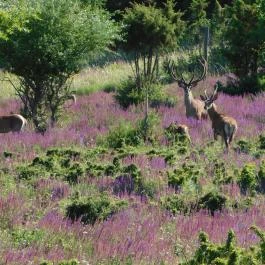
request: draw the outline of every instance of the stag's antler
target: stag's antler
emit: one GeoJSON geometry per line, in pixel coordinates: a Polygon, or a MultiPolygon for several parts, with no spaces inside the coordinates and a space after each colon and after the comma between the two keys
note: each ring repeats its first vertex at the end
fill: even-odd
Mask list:
{"type": "Polygon", "coordinates": [[[174,62],[172,61],[169,62],[169,66],[170,72],[172,77],[175,81],[183,83],[185,86],[189,87],[193,87],[197,85],[197,83],[204,79],[206,75],[207,69],[207,61],[203,58],[201,59],[199,59],[199,61],[203,68],[202,75],[201,73],[200,77],[194,80],[195,76],[194,71],[191,78],[189,82],[185,82],[187,81],[184,79],[182,72],[180,75],[181,78],[178,78],[178,73],[174,62]]]}

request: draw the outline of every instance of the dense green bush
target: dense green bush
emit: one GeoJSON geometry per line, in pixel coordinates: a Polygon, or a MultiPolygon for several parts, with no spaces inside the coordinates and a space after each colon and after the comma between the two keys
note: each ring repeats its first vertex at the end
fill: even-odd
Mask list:
{"type": "Polygon", "coordinates": [[[199,242],[200,244],[196,251],[194,256],[191,260],[181,263],[181,265],[207,265],[211,264],[218,265],[253,265],[264,264],[265,259],[264,252],[265,249],[264,246],[265,239],[264,234],[261,230],[253,226],[252,229],[255,233],[261,240],[260,244],[249,249],[241,248],[236,246],[235,237],[233,230],[229,230],[226,242],[223,244],[215,244],[209,241],[207,233],[201,232],[199,235],[199,242]]]}
{"type": "Polygon", "coordinates": [[[98,220],[101,221],[107,219],[108,217],[124,208],[127,204],[126,201],[117,199],[111,197],[106,194],[101,194],[97,196],[92,196],[77,198],[71,201],[66,208],[66,216],[73,221],[80,219],[83,223],[88,224],[88,223],[93,224],[98,220]]]}
{"type": "Polygon", "coordinates": [[[108,147],[113,148],[115,149],[124,147],[126,145],[136,146],[140,144],[142,140],[136,129],[135,129],[131,123],[123,121],[121,121],[117,127],[111,129],[106,139],[106,144],[107,142],[108,147]]]}
{"type": "MultiPolygon", "coordinates": [[[[137,84],[134,78],[130,77],[128,79],[122,82],[121,83],[116,92],[115,98],[122,107],[126,108],[130,106],[131,105],[137,105],[145,101],[145,91],[137,86],[137,84]]],[[[152,90],[152,92],[149,96],[149,100],[151,105],[157,104],[157,102],[163,103],[164,102],[166,103],[167,98],[166,97],[163,91],[163,87],[161,84],[157,83],[152,83],[151,86],[150,90],[152,90]]]]}
{"type": "Polygon", "coordinates": [[[182,131],[178,129],[178,125],[176,123],[172,123],[166,128],[165,129],[165,134],[166,138],[170,144],[175,144],[187,146],[190,142],[190,140],[187,134],[183,133],[182,131]]]}
{"type": "Polygon", "coordinates": [[[221,211],[225,206],[227,199],[224,195],[214,192],[209,192],[200,198],[198,202],[199,208],[208,209],[213,217],[215,211],[221,211]]]}
{"type": "Polygon", "coordinates": [[[197,183],[198,178],[200,174],[200,169],[198,169],[196,165],[183,163],[181,167],[173,170],[174,171],[167,171],[168,183],[169,186],[173,187],[177,190],[181,188],[186,182],[191,181],[194,183],[197,183]]]}
{"type": "Polygon", "coordinates": [[[192,207],[191,206],[187,201],[185,201],[179,196],[175,194],[171,195],[162,197],[160,200],[161,206],[172,213],[172,214],[176,215],[180,213],[189,213],[192,207]]]}
{"type": "Polygon", "coordinates": [[[231,72],[235,73],[239,80],[231,83],[225,88],[222,90],[231,94],[242,94],[247,92],[254,93],[264,90],[264,86],[261,81],[263,77],[259,73],[258,69],[262,64],[262,57],[264,53],[264,34],[262,34],[264,27],[265,20],[264,19],[264,11],[261,10],[258,1],[235,0],[230,7],[226,7],[226,26],[224,29],[224,39],[225,45],[223,45],[223,53],[229,62],[231,72]]]}
{"type": "Polygon", "coordinates": [[[257,172],[256,165],[253,163],[248,163],[244,165],[244,166],[239,177],[238,182],[240,186],[241,190],[243,194],[246,194],[247,190],[248,192],[252,192],[255,190],[257,183],[257,172]]]}

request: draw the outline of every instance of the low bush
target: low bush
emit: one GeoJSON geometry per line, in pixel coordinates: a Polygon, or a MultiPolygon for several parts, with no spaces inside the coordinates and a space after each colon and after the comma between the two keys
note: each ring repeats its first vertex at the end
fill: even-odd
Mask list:
{"type": "Polygon", "coordinates": [[[194,257],[190,260],[179,264],[182,265],[206,265],[210,264],[221,265],[253,265],[264,264],[265,260],[265,247],[265,234],[259,229],[255,227],[251,227],[255,234],[260,238],[260,242],[258,246],[253,246],[249,249],[237,247],[235,242],[236,240],[234,232],[231,229],[228,233],[227,239],[224,244],[215,244],[209,241],[207,233],[201,232],[199,235],[199,246],[196,251],[194,257]]]}
{"type": "Polygon", "coordinates": [[[225,206],[227,199],[225,196],[216,192],[209,192],[199,199],[198,204],[199,208],[205,209],[209,210],[212,216],[213,216],[216,211],[221,211],[225,206]]]}
{"type": "Polygon", "coordinates": [[[183,163],[181,167],[173,170],[174,171],[167,171],[168,182],[168,186],[175,188],[175,190],[177,190],[181,188],[187,181],[191,181],[195,183],[197,183],[198,178],[200,174],[200,169],[197,169],[197,166],[195,165],[183,163]]]}
{"type": "MultiPolygon", "coordinates": [[[[118,89],[115,97],[118,102],[123,108],[127,108],[131,105],[137,105],[144,102],[145,100],[145,93],[144,89],[139,89],[137,86],[134,78],[131,77],[126,80],[122,82],[120,87],[118,89]]],[[[158,83],[153,83],[151,89],[152,93],[150,93],[149,97],[149,101],[151,105],[153,104],[155,105],[159,103],[160,104],[164,102],[167,102],[167,98],[163,92],[162,85],[158,83]]]]}
{"type": "Polygon", "coordinates": [[[242,193],[245,194],[248,192],[250,192],[250,193],[254,191],[257,185],[257,172],[256,165],[253,163],[248,163],[244,165],[244,166],[239,177],[238,182],[239,185],[242,193]]]}
{"type": "Polygon", "coordinates": [[[66,208],[66,216],[73,221],[80,219],[82,223],[89,224],[94,224],[97,220],[101,221],[106,219],[126,206],[128,205],[126,201],[110,197],[106,194],[102,194],[99,196],[93,196],[77,198],[73,199],[66,208]]]}
{"type": "Polygon", "coordinates": [[[132,126],[132,124],[128,122],[123,121],[119,123],[118,127],[112,128],[106,138],[106,144],[107,144],[109,148],[113,148],[115,149],[124,147],[126,145],[135,146],[139,145],[142,141],[142,140],[136,129],[132,126]]]}
{"type": "Polygon", "coordinates": [[[226,85],[219,83],[218,88],[218,90],[230,95],[242,95],[251,93],[252,94],[256,94],[265,91],[265,86],[264,77],[260,76],[253,76],[249,77],[246,77],[240,80],[231,78],[227,83],[226,85]]]}
{"type": "Polygon", "coordinates": [[[188,203],[185,201],[179,196],[175,194],[172,195],[161,197],[160,201],[162,208],[163,208],[169,211],[174,215],[176,215],[180,213],[186,213],[190,212],[190,208],[188,203]]]}

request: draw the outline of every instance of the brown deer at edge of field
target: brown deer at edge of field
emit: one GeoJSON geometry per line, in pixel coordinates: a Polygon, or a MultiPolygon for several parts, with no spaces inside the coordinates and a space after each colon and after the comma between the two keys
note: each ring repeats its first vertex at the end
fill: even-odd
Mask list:
{"type": "Polygon", "coordinates": [[[228,150],[237,130],[237,123],[235,119],[231,117],[217,111],[217,107],[216,106],[213,102],[218,98],[217,89],[217,87],[216,87],[213,94],[209,97],[206,92],[206,89],[205,92],[205,96],[200,95],[201,98],[204,102],[204,106],[205,110],[207,110],[209,116],[212,122],[212,127],[214,135],[214,140],[217,140],[217,136],[220,135],[224,141],[227,149],[228,150]]]}
{"type": "Polygon", "coordinates": [[[9,114],[11,115],[4,116],[0,116],[0,133],[17,132],[18,132],[22,131],[27,123],[27,121],[22,115],[18,114],[9,114]]]}
{"type": "Polygon", "coordinates": [[[198,120],[203,119],[207,119],[208,115],[204,108],[204,104],[200,99],[196,99],[193,97],[192,90],[199,82],[205,78],[207,70],[207,63],[205,59],[203,59],[203,62],[199,59],[201,65],[203,66],[203,71],[200,77],[196,79],[193,78],[195,78],[195,74],[193,73],[192,77],[189,82],[186,82],[186,81],[181,73],[180,78],[177,77],[177,75],[176,68],[174,63],[169,64],[169,68],[171,73],[172,78],[176,81],[177,81],[179,87],[183,88],[184,92],[184,102],[186,109],[186,117],[192,117],[197,119],[198,120]]]}

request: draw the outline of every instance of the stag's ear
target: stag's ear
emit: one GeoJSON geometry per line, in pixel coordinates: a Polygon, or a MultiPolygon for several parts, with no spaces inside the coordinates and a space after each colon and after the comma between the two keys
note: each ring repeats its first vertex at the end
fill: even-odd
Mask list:
{"type": "Polygon", "coordinates": [[[215,93],[212,98],[212,102],[213,101],[217,100],[218,96],[218,93],[215,93]]]}
{"type": "Polygon", "coordinates": [[[201,100],[204,101],[206,100],[206,97],[202,95],[200,95],[201,100]]]}
{"type": "Polygon", "coordinates": [[[194,88],[196,85],[197,87],[197,85],[199,81],[195,82],[192,82],[191,86],[190,87],[190,88],[194,88]]]}
{"type": "Polygon", "coordinates": [[[179,81],[178,82],[178,86],[182,88],[185,88],[185,83],[181,80],[179,81]]]}

